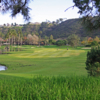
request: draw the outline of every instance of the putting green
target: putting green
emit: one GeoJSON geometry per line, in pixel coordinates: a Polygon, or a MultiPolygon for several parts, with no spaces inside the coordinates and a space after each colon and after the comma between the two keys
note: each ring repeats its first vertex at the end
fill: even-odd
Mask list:
{"type": "Polygon", "coordinates": [[[85,50],[71,50],[63,49],[49,48],[40,48],[36,49],[35,47],[35,49],[31,48],[30,50],[31,51],[26,53],[24,52],[20,52],[16,54],[9,54],[9,56],[12,56],[20,58],[40,58],[53,57],[68,57],[74,55],[76,56],[83,52],[85,52],[85,50]]]}

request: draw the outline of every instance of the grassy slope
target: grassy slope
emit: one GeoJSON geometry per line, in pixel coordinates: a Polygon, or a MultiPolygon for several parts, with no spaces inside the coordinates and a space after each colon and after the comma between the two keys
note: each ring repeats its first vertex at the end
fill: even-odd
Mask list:
{"type": "Polygon", "coordinates": [[[87,74],[86,70],[85,69],[86,52],[80,48],[76,49],[69,48],[69,50],[64,46],[65,47],[60,47],[60,49],[56,46],[49,46],[38,48],[40,47],[35,47],[35,48],[31,46],[25,46],[22,48],[28,48],[24,51],[16,52],[12,52],[12,54],[2,55],[0,55],[0,62],[1,64],[5,64],[8,68],[9,69],[5,71],[1,71],[0,74],[11,75],[16,76],[29,77],[33,77],[35,75],[43,75],[47,76],[54,75],[62,75],[66,76],[74,74],[79,76],[82,75],[86,76],[87,74]]]}

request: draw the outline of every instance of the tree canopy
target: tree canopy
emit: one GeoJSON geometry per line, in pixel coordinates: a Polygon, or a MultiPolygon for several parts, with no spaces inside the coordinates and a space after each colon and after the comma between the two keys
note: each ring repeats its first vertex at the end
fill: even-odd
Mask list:
{"type": "Polygon", "coordinates": [[[28,21],[30,18],[29,14],[30,8],[29,9],[28,5],[31,0],[0,0],[0,11],[3,13],[9,12],[10,11],[11,12],[11,16],[14,17],[19,13],[21,13],[22,14],[24,19],[26,20],[24,21],[28,21]]]}

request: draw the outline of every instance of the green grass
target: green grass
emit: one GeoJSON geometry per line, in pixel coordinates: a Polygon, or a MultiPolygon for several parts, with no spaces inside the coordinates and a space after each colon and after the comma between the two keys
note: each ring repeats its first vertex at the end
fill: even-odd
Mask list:
{"type": "Polygon", "coordinates": [[[55,75],[55,76],[60,75],[66,76],[74,74],[77,75],[82,75],[86,76],[87,74],[86,70],[85,69],[85,65],[86,55],[87,51],[80,48],[76,49],[70,48],[70,46],[68,51],[66,46],[64,46],[59,48],[58,46],[47,46],[43,47],[31,46],[23,46],[23,48],[25,47],[24,51],[12,52],[11,53],[11,54],[0,55],[0,64],[3,64],[7,66],[8,68],[9,69],[5,71],[1,71],[0,74],[19,76],[25,76],[30,77],[34,75],[44,75],[48,76],[55,75]]]}
{"type": "Polygon", "coordinates": [[[26,78],[22,78],[7,76],[0,75],[0,100],[99,100],[100,98],[100,78],[84,77],[80,76],[73,76],[67,77],[69,76],[63,77],[60,76],[56,77],[43,77],[41,76],[35,77],[31,79],[26,78]]]}
{"type": "Polygon", "coordinates": [[[99,100],[100,98],[100,78],[98,77],[88,77],[85,67],[86,56],[88,49],[81,47],[73,48],[69,47],[68,46],[69,50],[67,50],[67,46],[60,46],[62,47],[54,46],[43,46],[39,47],[35,46],[24,46],[19,48],[23,48],[23,51],[11,52],[9,53],[11,54],[6,54],[0,55],[0,64],[6,65],[9,68],[5,71],[0,71],[0,100],[99,100]]]}

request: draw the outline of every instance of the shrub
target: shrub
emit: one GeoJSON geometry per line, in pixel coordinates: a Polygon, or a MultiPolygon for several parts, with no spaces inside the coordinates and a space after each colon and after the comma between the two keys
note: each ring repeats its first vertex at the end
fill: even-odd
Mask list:
{"type": "Polygon", "coordinates": [[[100,47],[98,46],[99,47],[92,48],[91,51],[90,50],[87,54],[86,66],[86,70],[87,70],[89,75],[92,76],[100,76],[100,47]]]}
{"type": "Polygon", "coordinates": [[[57,42],[56,40],[56,45],[61,46],[66,45],[67,44],[67,40],[58,40],[57,42]]]}
{"type": "Polygon", "coordinates": [[[64,45],[64,44],[63,40],[58,40],[57,42],[56,40],[56,45],[60,46],[64,45]]]}

